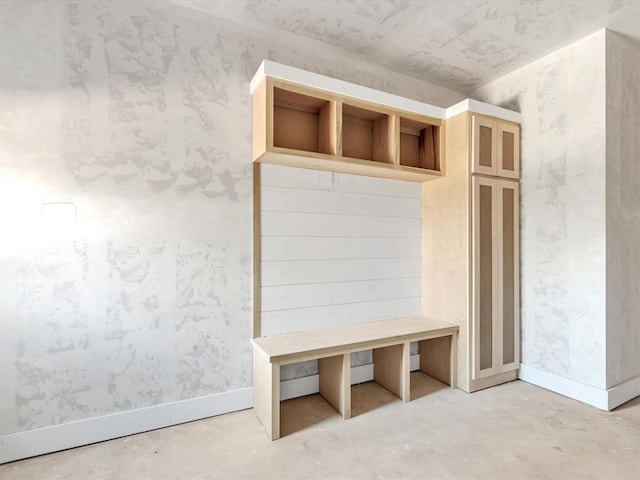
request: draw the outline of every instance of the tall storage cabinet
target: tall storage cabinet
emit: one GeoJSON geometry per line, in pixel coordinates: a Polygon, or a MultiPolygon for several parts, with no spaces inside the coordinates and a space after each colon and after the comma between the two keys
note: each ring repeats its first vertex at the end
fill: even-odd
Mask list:
{"type": "Polygon", "coordinates": [[[460,324],[458,370],[458,387],[470,392],[516,379],[519,361],[519,125],[498,118],[466,112],[447,120],[446,130],[447,170],[444,179],[423,186],[423,314],[437,318],[448,318],[460,324]]]}

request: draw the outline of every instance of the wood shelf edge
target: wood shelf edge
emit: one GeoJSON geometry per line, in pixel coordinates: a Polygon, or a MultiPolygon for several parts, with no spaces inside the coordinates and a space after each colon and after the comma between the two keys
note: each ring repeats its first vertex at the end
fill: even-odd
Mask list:
{"type": "Polygon", "coordinates": [[[312,152],[286,152],[268,151],[254,159],[254,162],[333,172],[416,182],[421,183],[444,177],[442,172],[412,167],[331,155],[312,152]]]}

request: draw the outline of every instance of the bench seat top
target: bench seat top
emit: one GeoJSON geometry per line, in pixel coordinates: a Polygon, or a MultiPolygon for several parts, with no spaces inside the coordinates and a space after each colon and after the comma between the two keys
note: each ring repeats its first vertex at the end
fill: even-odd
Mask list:
{"type": "Polygon", "coordinates": [[[386,320],[378,321],[299,332],[254,338],[251,341],[254,347],[259,347],[269,359],[270,363],[279,363],[301,361],[305,359],[316,358],[400,343],[407,341],[450,335],[458,331],[458,325],[421,316],[413,316],[386,320]]]}

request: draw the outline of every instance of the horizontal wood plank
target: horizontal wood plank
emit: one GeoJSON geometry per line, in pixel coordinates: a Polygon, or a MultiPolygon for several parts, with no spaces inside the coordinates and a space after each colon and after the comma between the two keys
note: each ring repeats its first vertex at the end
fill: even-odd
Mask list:
{"type": "Polygon", "coordinates": [[[272,363],[293,362],[310,356],[318,358],[334,354],[338,351],[343,353],[382,346],[452,334],[458,330],[458,326],[453,324],[420,316],[413,316],[346,326],[322,329],[311,332],[302,332],[266,337],[255,338],[251,340],[252,344],[263,351],[272,363]]]}
{"type": "Polygon", "coordinates": [[[269,164],[263,164],[261,167],[261,186],[300,188],[310,190],[331,190],[333,182],[333,172],[313,170],[269,164]]]}
{"type": "Polygon", "coordinates": [[[420,311],[420,296],[412,297],[337,305],[265,312],[262,313],[262,332],[263,336],[283,334],[293,332],[318,330],[322,328],[369,322],[378,320],[415,315],[420,311]]]}
{"type": "Polygon", "coordinates": [[[387,197],[412,198],[421,199],[421,185],[414,182],[346,174],[277,165],[263,164],[261,172],[261,186],[286,187],[301,189],[329,191],[378,195],[383,195],[387,197]]]}
{"type": "Polygon", "coordinates": [[[262,236],[291,236],[302,237],[306,236],[319,237],[395,237],[420,238],[420,218],[403,218],[348,215],[318,214],[290,212],[268,212],[262,211],[262,236]]]}
{"type": "Polygon", "coordinates": [[[265,164],[272,164],[340,173],[406,181],[407,182],[425,182],[440,179],[444,175],[439,171],[435,171],[362,159],[350,158],[311,152],[274,147],[272,152],[267,152],[253,160],[265,164]]]}
{"type": "Polygon", "coordinates": [[[418,276],[409,278],[401,278],[320,284],[282,285],[261,288],[262,312],[334,305],[411,297],[421,297],[421,278],[418,276]]]}
{"type": "Polygon", "coordinates": [[[262,262],[262,286],[290,285],[314,283],[345,282],[394,278],[400,278],[419,277],[421,268],[420,258],[400,258],[396,259],[360,259],[313,261],[292,261],[262,262]]]}
{"type": "Polygon", "coordinates": [[[288,237],[273,236],[262,238],[262,261],[311,260],[330,260],[375,258],[379,259],[386,258],[421,258],[421,239],[417,238],[347,237],[334,238],[320,237],[288,237]]]}
{"type": "Polygon", "coordinates": [[[420,218],[421,212],[421,202],[419,198],[410,198],[387,196],[383,192],[369,193],[358,193],[300,189],[301,188],[263,186],[260,193],[261,197],[261,207],[263,211],[296,212],[310,213],[386,217],[420,218]]]}

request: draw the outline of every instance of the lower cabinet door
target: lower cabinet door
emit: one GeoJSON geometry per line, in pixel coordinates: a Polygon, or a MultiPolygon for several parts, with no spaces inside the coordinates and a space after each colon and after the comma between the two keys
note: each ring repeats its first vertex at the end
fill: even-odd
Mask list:
{"type": "Polygon", "coordinates": [[[472,377],[474,380],[519,368],[519,217],[518,182],[480,177],[473,177],[472,222],[472,295],[473,302],[472,315],[472,377]]]}
{"type": "Polygon", "coordinates": [[[501,372],[518,369],[520,354],[520,322],[519,313],[520,309],[519,294],[519,183],[505,180],[497,180],[498,232],[498,254],[499,282],[498,296],[499,330],[500,355],[498,358],[501,372]]]}

